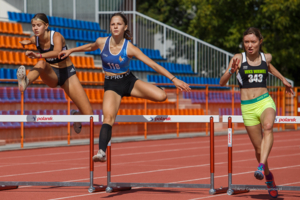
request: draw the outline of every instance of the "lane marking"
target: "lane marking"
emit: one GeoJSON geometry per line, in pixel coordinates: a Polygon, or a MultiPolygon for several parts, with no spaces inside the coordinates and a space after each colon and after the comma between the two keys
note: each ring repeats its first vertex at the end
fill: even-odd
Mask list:
{"type": "MultiPolygon", "coordinates": [[[[81,153],[85,153],[89,152],[89,150],[86,150],[82,151],[75,151],[59,153],[40,154],[29,155],[25,156],[19,156],[1,157],[0,159],[8,159],[21,158],[30,157],[45,156],[67,154],[81,153]]],[[[172,143],[170,144],[166,143],[168,144],[150,145],[137,146],[121,147],[117,147],[112,149],[117,150],[132,149],[137,148],[147,148],[161,146],[165,146],[182,145],[182,143],[172,143]]],[[[249,139],[248,135],[245,134],[240,136],[247,136],[245,137],[239,138],[235,138],[234,141],[241,140],[247,140],[249,139]]],[[[197,142],[193,142],[183,143],[186,144],[193,144],[206,143],[210,141],[199,141],[197,142]]],[[[279,135],[281,136],[275,134],[273,139],[285,137],[284,138],[288,137],[288,133],[283,136],[279,135]]],[[[219,139],[219,141],[217,136],[215,136],[215,143],[218,142],[219,142],[227,141],[227,137],[226,139],[219,139]]],[[[9,153],[5,151],[0,151],[0,155],[2,153],[9,153]]],[[[200,137],[203,138],[209,139],[208,137],[200,137]]],[[[177,139],[186,139],[184,138],[174,138],[177,139]]],[[[226,135],[219,135],[221,136],[225,136],[226,138],[226,135]]],[[[72,146],[70,147],[79,147],[77,146],[72,146]]],[[[60,148],[65,148],[63,147],[57,147],[60,148]]],[[[17,151],[23,151],[21,150],[23,149],[19,150],[17,151]]],[[[66,147],[69,148],[70,146],[68,146],[66,147]]],[[[295,133],[291,133],[289,134],[293,134],[295,133]]],[[[300,139],[296,139],[297,140],[300,140],[300,139]]],[[[277,132],[280,133],[282,132],[277,132]]],[[[201,138],[196,138],[199,139],[201,138]]],[[[295,141],[295,139],[294,140],[292,141],[295,141]]],[[[88,145],[83,145],[86,146],[88,145]]],[[[33,149],[36,150],[38,149],[33,149]]]]}
{"type": "MultiPolygon", "coordinates": [[[[90,168],[88,167],[79,167],[75,168],[69,168],[63,169],[51,170],[35,172],[27,173],[14,174],[8,175],[4,175],[0,176],[0,178],[7,177],[17,176],[26,175],[31,175],[35,174],[48,173],[64,171],[76,170],[80,170],[90,168]]],[[[296,154],[285,155],[275,156],[269,156],[269,158],[277,157],[288,156],[295,155],[299,155],[300,153],[296,154]]],[[[254,151],[254,149],[247,149],[249,150],[245,150],[235,151],[235,153],[240,153],[248,151],[254,151]]],[[[295,146],[288,146],[284,147],[273,147],[273,149],[278,149],[294,147],[295,146]]],[[[114,165],[118,165],[131,164],[131,163],[130,161],[128,164],[128,162],[126,163],[121,163],[111,164],[114,165]]],[[[227,154],[227,152],[222,152],[224,153],[218,153],[214,155],[217,156],[215,155],[227,154]]],[[[137,162],[141,162],[143,161],[134,161],[136,162],[132,162],[132,164],[133,163],[137,162]]],[[[168,158],[171,159],[179,159],[177,158],[168,158]]],[[[150,161],[148,160],[147,160],[143,162],[148,162],[150,161]]],[[[209,165],[209,163],[204,165],[205,166],[209,165]]],[[[106,167],[106,165],[101,165],[104,167],[106,167]]],[[[164,159],[157,159],[160,160],[166,160],[164,159]]],[[[215,163],[215,165],[217,164],[221,164],[219,163],[215,163]]],[[[200,165],[195,165],[198,166],[202,166],[200,165]]],[[[224,162],[220,162],[223,164],[224,162]]],[[[226,146],[228,145],[223,145],[226,146]]],[[[208,155],[210,154],[205,154],[208,155]]],[[[227,161],[225,162],[226,163],[227,163],[227,161]]],[[[242,143],[241,145],[243,145],[242,143]]],[[[149,153],[151,153],[150,151],[149,153]]]]}
{"type": "MultiPolygon", "coordinates": [[[[158,153],[169,152],[177,151],[190,150],[201,149],[205,149],[209,147],[207,146],[204,146],[200,147],[187,148],[177,149],[172,149],[160,151],[142,152],[125,154],[113,155],[112,157],[124,156],[128,156],[144,154],[158,153]]],[[[45,163],[58,162],[64,161],[68,162],[72,160],[78,160],[89,159],[87,158],[78,158],[74,159],[70,159],[45,161],[45,162],[43,160],[42,164],[45,163]]],[[[19,165],[32,164],[41,164],[41,162],[36,162],[32,163],[27,163],[7,164],[0,166],[1,167],[15,166],[19,165]]],[[[300,139],[288,139],[286,140],[281,140],[278,142],[283,142],[296,141],[300,140],[300,139]]],[[[248,143],[237,144],[233,146],[240,146],[251,145],[253,144],[246,142],[248,143]]],[[[215,148],[218,148],[227,147],[227,145],[215,145],[215,148]]],[[[291,147],[296,147],[300,146],[300,145],[297,145],[293,146],[288,146],[291,147]]],[[[272,149],[281,148],[279,147],[273,147],[272,149]]]]}

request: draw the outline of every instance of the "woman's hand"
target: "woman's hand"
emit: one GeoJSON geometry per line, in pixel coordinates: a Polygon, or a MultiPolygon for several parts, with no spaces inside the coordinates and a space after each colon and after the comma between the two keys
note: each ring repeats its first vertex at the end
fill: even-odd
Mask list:
{"type": "Polygon", "coordinates": [[[61,51],[58,55],[58,58],[61,59],[63,59],[69,56],[72,52],[69,50],[65,50],[61,51]]]}
{"type": "Polygon", "coordinates": [[[288,93],[292,95],[294,95],[294,92],[292,87],[289,82],[285,79],[281,82],[285,85],[286,89],[286,93],[288,93]]]}
{"type": "Polygon", "coordinates": [[[31,41],[29,40],[21,40],[23,41],[19,41],[22,45],[24,49],[26,44],[27,45],[31,44],[31,41]]]}
{"type": "Polygon", "coordinates": [[[174,85],[182,91],[184,90],[188,92],[192,90],[191,89],[190,86],[186,83],[176,78],[174,78],[173,81],[174,85]]]}
{"type": "Polygon", "coordinates": [[[231,72],[230,70],[231,74],[232,74],[237,71],[237,68],[238,70],[240,60],[237,58],[235,60],[234,58],[231,66],[231,72]]]}
{"type": "Polygon", "coordinates": [[[36,58],[41,58],[41,54],[40,53],[36,53],[32,51],[26,51],[25,54],[26,56],[33,59],[36,58]]]}

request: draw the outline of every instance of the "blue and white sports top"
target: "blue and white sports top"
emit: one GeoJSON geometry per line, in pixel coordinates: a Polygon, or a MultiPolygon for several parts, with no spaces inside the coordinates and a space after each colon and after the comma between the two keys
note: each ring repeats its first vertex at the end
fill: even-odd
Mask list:
{"type": "Polygon", "coordinates": [[[115,55],[110,52],[110,42],[111,36],[109,36],[106,41],[105,44],[104,48],[100,55],[101,56],[103,69],[106,72],[117,73],[122,73],[126,72],[129,68],[129,64],[131,59],[127,56],[127,52],[128,40],[124,38],[124,42],[121,51],[117,54],[115,55]]]}

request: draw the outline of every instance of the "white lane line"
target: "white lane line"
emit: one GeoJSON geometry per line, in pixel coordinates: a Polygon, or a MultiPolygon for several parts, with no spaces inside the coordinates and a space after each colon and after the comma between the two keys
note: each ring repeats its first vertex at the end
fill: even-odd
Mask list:
{"type": "MultiPolygon", "coordinates": [[[[80,170],[90,168],[88,167],[79,167],[77,168],[70,168],[64,169],[52,170],[36,172],[26,173],[17,174],[5,175],[0,176],[0,178],[7,177],[17,176],[26,175],[31,175],[35,174],[48,173],[64,171],[75,170],[80,170]]],[[[142,162],[144,161],[134,161],[136,162],[131,162],[123,163],[111,164],[114,165],[120,165],[129,164],[137,162],[142,162]]],[[[234,151],[234,153],[240,153],[250,151],[254,151],[253,149],[250,149],[246,150],[234,151]]],[[[273,147],[273,149],[277,149],[288,148],[295,147],[293,146],[287,146],[285,147],[273,147]]],[[[223,154],[227,154],[227,152],[223,152],[221,153],[216,153],[215,156],[218,155],[223,154]]],[[[279,157],[286,156],[295,155],[299,155],[297,154],[292,154],[288,155],[282,155],[280,156],[279,157]]],[[[102,167],[106,167],[106,165],[102,165],[102,167]]],[[[157,159],[160,160],[167,160],[165,159],[157,159]]],[[[145,161],[144,162],[149,162],[149,160],[145,161]]],[[[205,166],[209,165],[210,164],[205,164],[205,166]]],[[[277,157],[279,156],[273,156],[272,157],[277,157]]],[[[162,153],[158,151],[157,153],[162,153]]],[[[217,164],[221,164],[219,163],[214,163],[217,164]]],[[[243,145],[245,144],[241,144],[239,145],[243,145]]],[[[272,156],[269,156],[270,159],[271,157],[272,156]]],[[[170,158],[168,159],[172,159],[174,158],[170,158]]],[[[147,153],[152,153],[150,152],[149,152],[147,153]]],[[[224,162],[227,163],[227,162],[228,161],[224,162]]],[[[224,163],[223,161],[222,164],[224,163]]],[[[225,146],[227,146],[226,144],[225,146]]],[[[237,144],[236,146],[238,146],[237,144]]],[[[192,149],[194,149],[193,147],[192,149]]],[[[133,155],[135,155],[134,153],[133,155]]],[[[206,155],[208,155],[207,153],[206,155]]],[[[177,157],[176,159],[178,159],[177,157]]],[[[198,166],[197,164],[196,166],[198,166]]]]}
{"type": "MultiPolygon", "coordinates": [[[[165,170],[161,169],[159,170],[155,170],[149,171],[139,172],[124,174],[115,175],[111,175],[111,177],[114,177],[127,176],[141,174],[158,172],[163,171],[165,170]]],[[[188,182],[202,180],[208,179],[211,177],[207,177],[207,178],[194,179],[190,180],[178,181],[176,183],[184,182],[188,182]]],[[[277,156],[271,156],[268,158],[274,158],[290,156],[300,155],[300,153],[296,153],[298,154],[281,155],[277,156]]],[[[249,161],[256,160],[255,158],[250,158],[252,159],[249,159],[233,161],[234,163],[245,162],[249,161]]],[[[202,167],[209,166],[209,164],[201,164],[203,165],[187,166],[185,167],[187,168],[198,167],[202,167]]],[[[66,181],[69,182],[87,181],[90,179],[88,178],[83,178],[85,179],[80,179],[66,181]]],[[[94,181],[96,179],[102,179],[102,178],[106,179],[107,178],[106,174],[105,176],[99,177],[94,177],[94,181]]],[[[214,164],[217,165],[227,164],[227,161],[223,162],[220,162],[214,164]]],[[[177,170],[177,168],[176,168],[169,168],[164,171],[177,170]]],[[[225,175],[223,176],[227,176],[229,175],[225,175]]],[[[254,171],[249,171],[252,172],[254,171]]]]}
{"type": "MultiPolygon", "coordinates": [[[[171,152],[182,151],[192,150],[201,149],[205,149],[209,150],[208,147],[209,146],[203,146],[201,147],[184,148],[176,149],[163,150],[157,151],[141,152],[133,153],[123,154],[115,155],[115,154],[111,157],[117,157],[122,156],[120,157],[127,156],[148,154],[159,153],[171,152]]],[[[29,163],[19,163],[17,164],[13,164],[1,166],[0,167],[13,166],[18,165],[22,165],[27,164],[29,163]]],[[[240,146],[251,145],[250,143],[245,143],[241,144],[237,144],[236,146],[240,146]]],[[[214,148],[226,147],[228,146],[226,145],[218,145],[214,148]]],[[[63,161],[67,161],[74,160],[74,159],[67,159],[69,160],[64,159],[63,161]]],[[[53,161],[47,161],[42,163],[52,162],[57,162],[52,160],[53,161]]],[[[85,157],[86,158],[75,159],[76,160],[85,159],[89,159],[85,157]]],[[[39,162],[35,162],[31,164],[38,164],[38,163],[39,162]]],[[[39,163],[40,165],[41,163],[40,161],[39,163]]]]}
{"type": "Polygon", "coordinates": [[[281,186],[288,185],[290,185],[299,184],[300,182],[295,182],[291,183],[281,184],[281,186]]]}
{"type": "MultiPolygon", "coordinates": [[[[89,194],[84,194],[82,195],[78,195],[74,196],[64,197],[52,199],[50,200],[58,200],[72,198],[81,197],[91,195],[89,194]]],[[[204,178],[188,180],[174,182],[172,183],[189,182],[201,180],[210,179],[210,177],[206,177],[204,178]]],[[[292,166],[288,166],[275,168],[271,168],[271,170],[276,170],[290,168],[296,167],[300,167],[300,165],[296,165],[292,166]]],[[[217,197],[223,195],[228,195],[226,194],[219,194],[221,195],[216,195],[191,199],[189,200],[195,200],[208,198],[217,197]]],[[[242,175],[246,174],[253,173],[253,171],[247,171],[249,172],[244,172],[232,174],[234,176],[238,175],[242,175]]],[[[129,174],[114,175],[111,177],[123,176],[132,175],[136,173],[133,173],[129,174]]],[[[215,176],[215,178],[221,178],[229,176],[226,174],[224,175],[215,176]]],[[[98,193],[91,193],[94,194],[100,194],[98,193]]],[[[106,176],[104,177],[100,177],[102,178],[106,178],[106,176]]],[[[104,192],[99,193],[102,194],[106,192],[104,192]]],[[[247,159],[250,160],[252,159],[247,159]]],[[[247,160],[242,160],[245,161],[247,160]]],[[[238,162],[240,162],[239,160],[238,162]]],[[[142,173],[144,173],[143,171],[142,173]]],[[[99,176],[98,178],[100,178],[99,176]]]]}
{"type": "Polygon", "coordinates": [[[222,196],[227,195],[229,194],[225,193],[223,194],[219,194],[213,195],[202,197],[190,199],[188,200],[197,200],[201,199],[212,198],[222,196]]]}
{"type": "MultiPolygon", "coordinates": [[[[46,156],[66,154],[71,154],[86,153],[90,151],[88,150],[84,150],[86,151],[79,151],[63,152],[57,153],[41,154],[37,154],[25,156],[19,156],[1,157],[0,160],[5,159],[24,158],[29,157],[46,156]]],[[[157,144],[159,145],[150,145],[136,146],[122,147],[112,148],[115,150],[134,149],[135,148],[148,148],[153,147],[162,146],[162,144],[157,144]]],[[[198,141],[196,142],[188,142],[183,144],[195,144],[206,143],[209,141],[198,141]]],[[[218,139],[217,135],[216,137],[215,135],[215,143],[218,142],[227,141],[227,139],[218,139]]],[[[163,144],[163,146],[169,146],[178,145],[182,145],[182,143],[172,143],[170,144],[163,144]]],[[[274,135],[275,139],[284,137],[285,138],[289,136],[289,135],[289,134],[285,134],[284,136],[278,135],[279,136],[274,135]]],[[[249,140],[249,137],[245,137],[241,138],[235,138],[234,141],[241,140],[249,140]]],[[[4,151],[2,152],[0,152],[0,154],[3,153],[8,153],[4,151]]],[[[290,134],[290,135],[293,135],[293,134],[294,133],[290,134]]],[[[208,139],[208,136],[205,138],[208,139]]],[[[175,138],[178,139],[182,139],[180,138],[175,138]]],[[[223,135],[221,136],[225,136],[227,135],[223,135]]],[[[181,138],[184,139],[186,138],[181,138]]],[[[71,146],[74,147],[76,146],[71,146]]],[[[119,142],[118,144],[120,144],[119,142]]],[[[20,151],[22,151],[21,149],[20,151]]]]}
{"type": "Polygon", "coordinates": [[[107,192],[98,192],[96,193],[92,193],[80,195],[72,196],[58,198],[50,199],[48,200],[59,200],[73,198],[81,197],[85,196],[96,195],[105,193],[107,192]]]}
{"type": "MultiPolygon", "coordinates": [[[[124,156],[128,156],[144,154],[158,153],[169,152],[177,151],[190,150],[201,149],[205,149],[209,147],[207,146],[203,146],[201,147],[185,148],[177,149],[173,149],[160,151],[142,152],[125,154],[113,155],[113,157],[124,156]]],[[[87,159],[85,158],[75,158],[77,159],[72,159],[56,160],[46,161],[41,163],[41,162],[28,163],[24,163],[8,164],[0,166],[0,168],[3,167],[13,166],[29,164],[41,164],[55,162],[68,162],[72,160],[78,160],[87,159]]],[[[281,140],[277,142],[282,142],[295,141],[300,140],[300,139],[290,139],[286,140],[281,140]]],[[[236,144],[233,146],[238,146],[251,145],[251,143],[250,143],[246,142],[248,143],[236,144]]],[[[216,145],[215,148],[227,147],[227,145],[216,145]]],[[[273,147],[273,149],[276,148],[280,148],[278,147],[273,147]]],[[[297,146],[298,145],[294,146],[297,147],[297,146]]],[[[115,150],[114,148],[113,150],[115,150]]]]}

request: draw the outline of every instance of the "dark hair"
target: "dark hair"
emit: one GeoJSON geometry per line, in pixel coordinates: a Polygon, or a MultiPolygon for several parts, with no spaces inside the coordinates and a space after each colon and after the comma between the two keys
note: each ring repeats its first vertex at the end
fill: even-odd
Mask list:
{"type": "MultiPolygon", "coordinates": [[[[258,40],[262,40],[263,38],[263,37],[259,29],[254,27],[251,27],[249,28],[244,32],[243,37],[244,39],[244,36],[251,34],[253,34],[258,38],[260,39],[258,40]]],[[[260,44],[260,49],[258,49],[262,52],[263,52],[262,48],[262,44],[260,44]]],[[[246,52],[244,45],[244,41],[243,44],[243,50],[246,52]]]]}
{"type": "Polygon", "coordinates": [[[49,22],[47,16],[43,13],[38,13],[34,15],[34,16],[31,20],[31,21],[34,20],[40,19],[41,20],[45,23],[49,24],[49,22]]]}
{"type": "MultiPolygon", "coordinates": [[[[120,11],[119,13],[115,13],[111,16],[110,21],[111,23],[112,18],[115,16],[120,16],[123,20],[126,26],[127,24],[128,26],[128,21],[124,14],[123,15],[120,11]]],[[[128,28],[124,33],[124,38],[126,38],[128,40],[132,40],[132,36],[130,31],[128,28]]]]}

